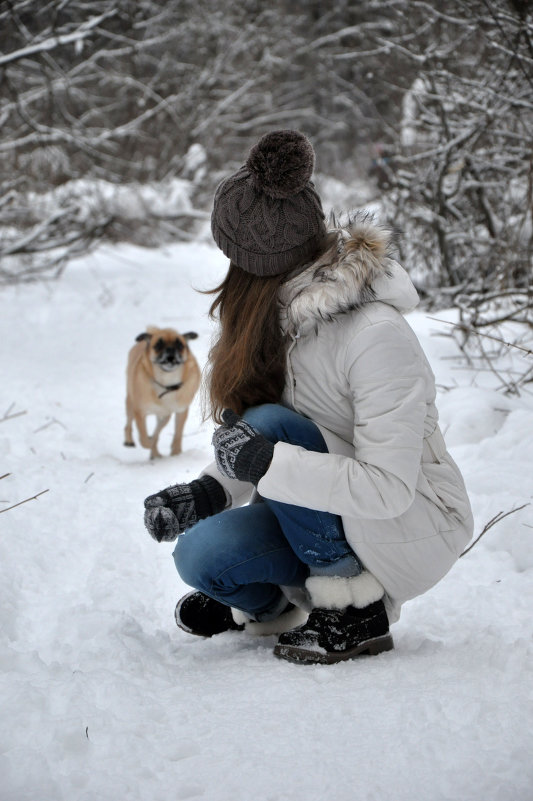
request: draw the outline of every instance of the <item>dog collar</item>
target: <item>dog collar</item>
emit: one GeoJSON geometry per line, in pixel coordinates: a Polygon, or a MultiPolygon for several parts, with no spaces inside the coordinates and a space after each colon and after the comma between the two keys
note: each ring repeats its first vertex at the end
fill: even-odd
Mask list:
{"type": "Polygon", "coordinates": [[[157,396],[160,398],[169,393],[177,390],[181,388],[183,384],[183,382],[167,386],[160,383],[153,378],[154,383],[165,390],[157,396]]]}

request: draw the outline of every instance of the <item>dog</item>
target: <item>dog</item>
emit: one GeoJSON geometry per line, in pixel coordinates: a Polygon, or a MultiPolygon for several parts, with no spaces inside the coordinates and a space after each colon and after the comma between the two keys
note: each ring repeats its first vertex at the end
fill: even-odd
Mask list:
{"type": "Polygon", "coordinates": [[[150,459],[162,456],[158,450],[158,439],[162,430],[175,413],[175,429],[171,447],[171,455],[179,455],[182,450],[182,436],[190,405],[200,385],[201,373],[197,362],[188,345],[188,341],[198,338],[196,333],[191,331],[181,335],[174,329],[150,327],[136,337],[136,344],[129,350],[127,372],[125,446],[134,447],[132,424],[134,419],[138,430],[141,446],[150,450],[150,459]],[[146,419],[149,414],[155,414],[157,419],[153,434],[149,436],[147,432],[146,419]]]}

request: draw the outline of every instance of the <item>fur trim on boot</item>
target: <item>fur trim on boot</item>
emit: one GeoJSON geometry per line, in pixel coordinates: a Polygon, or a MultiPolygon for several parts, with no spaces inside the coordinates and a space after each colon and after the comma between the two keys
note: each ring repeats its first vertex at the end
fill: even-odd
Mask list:
{"type": "Polygon", "coordinates": [[[364,571],[360,574],[353,577],[310,576],[306,582],[306,588],[309,594],[313,608],[334,609],[342,610],[349,606],[361,609],[383,598],[384,590],[379,581],[369,571],[364,571]]]}
{"type": "Polygon", "coordinates": [[[251,620],[240,610],[232,608],[231,611],[234,622],[239,626],[243,625],[246,632],[254,636],[265,636],[284,633],[304,623],[307,619],[308,613],[290,603],[286,610],[275,619],[268,621],[259,622],[251,620]]]}

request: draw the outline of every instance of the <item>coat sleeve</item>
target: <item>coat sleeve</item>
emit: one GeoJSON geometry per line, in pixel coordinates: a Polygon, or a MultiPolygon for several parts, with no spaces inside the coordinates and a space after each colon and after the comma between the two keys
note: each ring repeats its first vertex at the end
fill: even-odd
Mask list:
{"type": "Polygon", "coordinates": [[[314,453],[288,443],[276,443],[271,465],[257,487],[261,495],[274,500],[361,519],[386,519],[400,516],[413,502],[421,460],[426,409],[426,381],[421,354],[416,345],[399,326],[389,321],[379,321],[361,330],[347,348],[344,368],[347,385],[354,412],[353,456],[314,453]]]}
{"type": "Polygon", "coordinates": [[[248,502],[250,499],[254,488],[251,483],[240,481],[236,479],[231,479],[223,475],[218,469],[216,462],[212,462],[201,472],[200,477],[204,475],[208,475],[214,478],[221,484],[225,491],[227,499],[226,509],[238,507],[248,502]]]}

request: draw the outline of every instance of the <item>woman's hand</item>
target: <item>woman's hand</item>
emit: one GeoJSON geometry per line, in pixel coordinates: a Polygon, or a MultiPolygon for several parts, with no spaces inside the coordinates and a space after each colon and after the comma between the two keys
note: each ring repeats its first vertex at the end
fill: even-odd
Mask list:
{"type": "Polygon", "coordinates": [[[273,457],[274,445],[230,409],[226,409],[221,416],[225,424],[215,430],[212,440],[215,452],[215,457],[218,468],[222,474],[230,478],[253,483],[255,486],[267,471],[273,457]]]}
{"type": "Polygon", "coordinates": [[[206,475],[188,484],[179,484],[171,486],[147,497],[144,502],[145,507],[144,520],[147,530],[154,539],[159,542],[171,542],[180,534],[202,519],[223,511],[226,505],[226,493],[218,481],[210,476],[206,475]]]}

